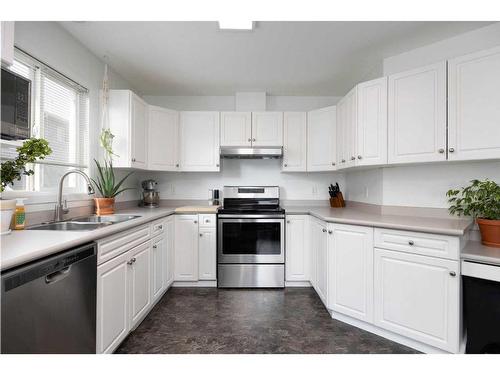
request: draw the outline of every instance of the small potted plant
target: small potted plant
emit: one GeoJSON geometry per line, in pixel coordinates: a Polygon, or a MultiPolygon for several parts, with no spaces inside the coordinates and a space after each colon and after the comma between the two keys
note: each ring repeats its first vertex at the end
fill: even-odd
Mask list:
{"type": "Polygon", "coordinates": [[[475,219],[479,227],[483,244],[487,246],[500,247],[500,186],[495,182],[487,179],[482,181],[476,179],[471,181],[472,184],[460,190],[456,189],[449,190],[447,194],[450,205],[449,210],[451,214],[470,216],[475,219]]]}
{"type": "Polygon", "coordinates": [[[94,199],[96,211],[95,211],[97,215],[109,215],[114,213],[115,197],[124,191],[132,189],[133,188],[122,188],[122,186],[125,181],[133,172],[129,173],[119,181],[116,181],[115,174],[112,163],[112,156],[115,155],[112,150],[112,145],[113,135],[109,129],[103,129],[100,138],[100,142],[105,154],[104,159],[104,166],[95,159],[94,158],[97,168],[97,178],[92,180],[101,197],[94,199]]]}
{"type": "MultiPolygon", "coordinates": [[[[48,143],[45,139],[32,138],[24,142],[22,146],[16,148],[18,154],[16,158],[12,160],[6,160],[1,163],[0,180],[0,193],[3,193],[8,186],[13,185],[16,180],[20,181],[23,175],[29,176],[35,172],[31,169],[27,169],[27,164],[31,163],[44,158],[52,153],[48,143]]],[[[1,234],[9,233],[9,228],[16,204],[16,199],[5,200],[2,196],[0,200],[1,226],[1,234]]]]}

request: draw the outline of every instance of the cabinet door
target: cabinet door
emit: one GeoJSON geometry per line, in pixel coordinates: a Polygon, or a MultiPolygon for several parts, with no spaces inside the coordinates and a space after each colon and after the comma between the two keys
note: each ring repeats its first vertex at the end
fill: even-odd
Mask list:
{"type": "Polygon", "coordinates": [[[368,322],[373,322],[373,228],[369,227],[335,224],[329,224],[328,231],[328,276],[329,280],[328,297],[328,307],[333,310],[368,322]]]}
{"type": "Polygon", "coordinates": [[[174,279],[174,260],[175,238],[175,223],[174,216],[169,216],[165,222],[166,228],[164,234],[167,251],[166,252],[166,267],[167,271],[166,276],[166,286],[167,288],[173,283],[174,279]]]}
{"type": "Polygon", "coordinates": [[[199,271],[198,275],[200,280],[216,280],[216,248],[217,244],[216,239],[216,231],[215,227],[211,228],[201,227],[199,229],[199,271]]]}
{"type": "Polygon", "coordinates": [[[151,294],[151,277],[152,271],[151,242],[149,241],[129,251],[130,257],[129,262],[132,262],[130,269],[129,285],[130,299],[130,328],[132,329],[144,318],[152,304],[151,294]]]}
{"type": "Polygon", "coordinates": [[[321,235],[319,232],[318,235],[319,235],[317,245],[317,256],[316,260],[317,264],[316,268],[317,270],[317,285],[316,290],[321,299],[325,306],[327,306],[328,288],[328,251],[327,240],[326,225],[327,224],[323,223],[320,225],[321,229],[321,235]]]}
{"type": "Polygon", "coordinates": [[[285,267],[286,271],[286,281],[310,281],[310,249],[308,232],[308,215],[287,215],[286,220],[286,263],[285,267]]]}
{"type": "Polygon", "coordinates": [[[367,166],[385,164],[387,163],[387,77],[382,78],[362,83],[357,86],[357,131],[356,136],[357,146],[356,165],[360,165],[367,166]]]}
{"type": "Polygon", "coordinates": [[[451,59],[448,64],[448,160],[499,159],[500,157],[500,47],[451,59]]]}
{"type": "Polygon", "coordinates": [[[97,344],[96,353],[112,353],[127,335],[129,331],[129,303],[128,280],[129,265],[126,264],[130,257],[127,252],[97,267],[97,344]]]}
{"type": "Polygon", "coordinates": [[[244,146],[251,147],[252,142],[251,119],[251,112],[221,112],[220,116],[221,116],[220,146],[244,146]]]}
{"type": "Polygon", "coordinates": [[[346,126],[346,119],[345,115],[346,111],[346,107],[344,97],[336,104],[336,150],[337,154],[336,159],[336,169],[341,169],[345,168],[346,159],[347,147],[344,141],[344,134],[346,126]]]}
{"type": "Polygon", "coordinates": [[[175,220],[175,253],[174,257],[175,265],[175,281],[198,281],[198,215],[176,215],[175,220]]]}
{"type": "Polygon", "coordinates": [[[131,137],[132,161],[131,165],[133,167],[146,169],[147,165],[147,104],[134,94],[131,92],[131,137]]]}
{"type": "Polygon", "coordinates": [[[152,287],[151,289],[153,302],[157,301],[161,297],[163,293],[166,289],[167,275],[167,251],[166,240],[163,233],[152,240],[152,279],[151,283],[152,287]]]}
{"type": "Polygon", "coordinates": [[[148,169],[162,171],[174,171],[178,170],[178,119],[179,113],[175,111],[153,106],[149,106],[149,111],[148,122],[149,126],[148,131],[148,169]]]}
{"type": "Polygon", "coordinates": [[[180,113],[179,135],[180,141],[180,169],[183,171],[220,171],[219,128],[219,112],[199,112],[189,111],[180,113]]]}
{"type": "Polygon", "coordinates": [[[283,112],[252,112],[252,146],[283,146],[283,112]]]}
{"type": "Polygon", "coordinates": [[[432,65],[388,76],[388,164],[424,162],[446,160],[446,61],[432,65]]]}
{"type": "Polygon", "coordinates": [[[357,149],[356,151],[357,133],[357,86],[348,93],[344,99],[345,103],[345,114],[344,112],[345,119],[343,131],[343,139],[345,144],[344,151],[344,158],[346,161],[341,165],[344,167],[352,167],[355,165],[356,157],[357,149]]]}
{"type": "Polygon", "coordinates": [[[335,170],[336,160],[336,107],[332,106],[308,112],[307,121],[307,171],[324,171],[335,170]]]}
{"type": "Polygon", "coordinates": [[[383,328],[447,351],[459,352],[459,266],[457,261],[448,260],[379,249],[375,248],[374,295],[375,324],[383,328]]]}
{"type": "Polygon", "coordinates": [[[282,166],[283,171],[296,172],[306,172],[307,167],[306,159],[307,155],[306,145],[307,147],[307,116],[306,112],[284,112],[284,127],[283,168],[282,166]]]}

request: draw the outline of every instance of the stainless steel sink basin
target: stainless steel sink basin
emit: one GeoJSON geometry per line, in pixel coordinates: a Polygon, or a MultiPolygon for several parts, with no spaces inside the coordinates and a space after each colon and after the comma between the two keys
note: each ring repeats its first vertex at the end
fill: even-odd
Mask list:
{"type": "Polygon", "coordinates": [[[64,231],[90,231],[113,224],[111,222],[91,223],[65,221],[63,222],[58,222],[42,224],[27,228],[29,230],[43,230],[64,231]]]}
{"type": "Polygon", "coordinates": [[[134,219],[141,216],[135,215],[117,214],[113,215],[100,216],[94,215],[85,217],[75,218],[70,220],[71,222],[86,223],[118,223],[123,222],[134,219]]]}

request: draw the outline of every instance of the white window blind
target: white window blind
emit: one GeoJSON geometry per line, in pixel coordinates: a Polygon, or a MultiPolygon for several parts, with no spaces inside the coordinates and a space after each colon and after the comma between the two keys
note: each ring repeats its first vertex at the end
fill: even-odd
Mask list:
{"type": "MultiPolygon", "coordinates": [[[[55,190],[61,176],[69,170],[75,168],[88,172],[89,156],[89,105],[88,90],[51,68],[20,51],[16,50],[14,63],[10,69],[32,81],[32,114],[31,119],[32,137],[43,138],[47,140],[53,153],[35,165],[35,175],[24,180],[20,184],[16,182],[15,189],[41,191],[55,190]]],[[[67,186],[75,192],[84,191],[83,182],[73,175],[68,177],[67,186]]]]}

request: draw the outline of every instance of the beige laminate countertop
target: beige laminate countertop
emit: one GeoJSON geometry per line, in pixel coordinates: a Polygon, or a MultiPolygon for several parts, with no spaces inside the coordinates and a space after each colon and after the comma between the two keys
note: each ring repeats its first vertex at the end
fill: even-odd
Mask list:
{"type": "Polygon", "coordinates": [[[484,245],[478,241],[468,241],[464,247],[461,252],[461,258],[464,260],[469,260],[478,262],[483,263],[491,264],[500,265],[500,248],[488,247],[484,245]]]}
{"type": "Polygon", "coordinates": [[[319,207],[295,206],[290,206],[284,205],[286,214],[309,214],[322,220],[328,222],[378,227],[431,233],[448,235],[463,236],[472,224],[472,220],[467,219],[447,218],[438,218],[417,216],[401,215],[390,215],[371,212],[357,208],[351,208],[347,207],[341,208],[336,208],[317,206],[319,207]]]}

